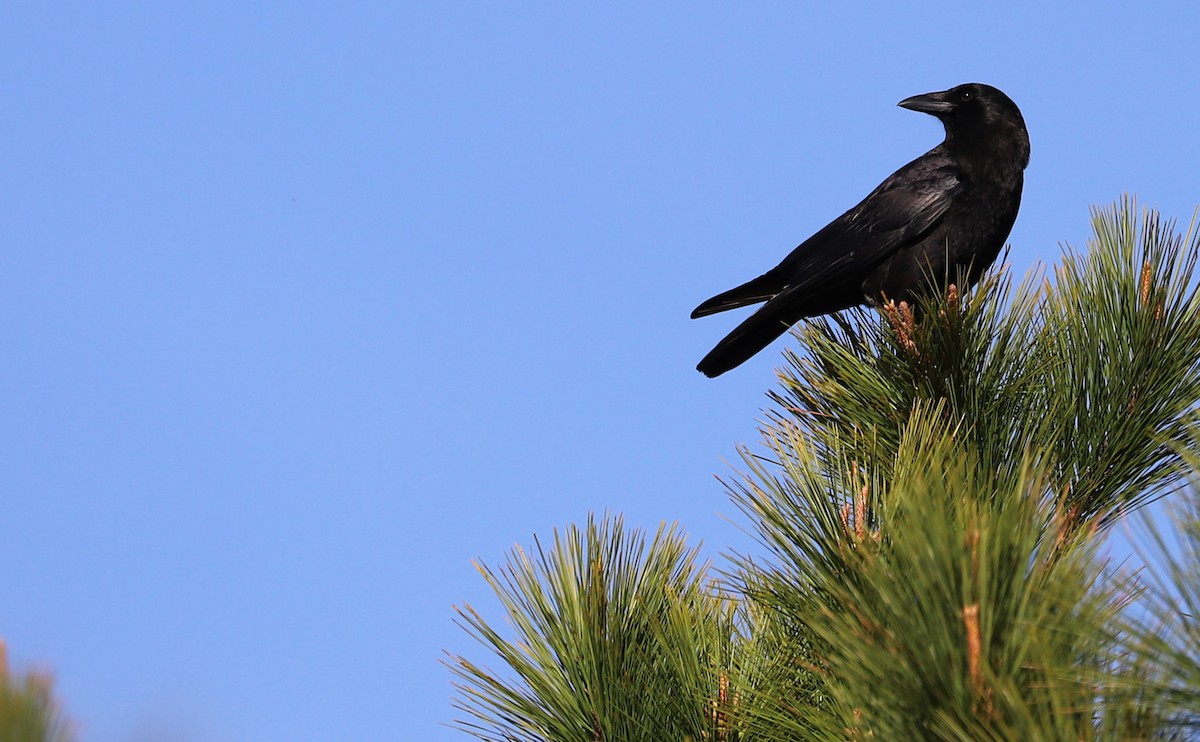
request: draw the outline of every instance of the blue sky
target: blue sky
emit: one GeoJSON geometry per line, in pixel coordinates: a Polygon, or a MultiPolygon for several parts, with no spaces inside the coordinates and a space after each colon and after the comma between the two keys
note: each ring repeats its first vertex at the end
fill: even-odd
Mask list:
{"type": "Polygon", "coordinates": [[[452,604],[469,602],[495,617],[494,605],[470,560],[498,562],[512,545],[607,508],[641,528],[676,519],[715,556],[728,548],[752,549],[719,483],[740,442],[752,442],[783,342],[718,380],[703,379],[693,365],[742,315],[689,321],[698,301],[760,273],[906,162],[941,141],[936,120],[894,107],[901,98],[973,80],[1000,86],[1023,108],[1033,147],[1010,263],[1018,274],[1086,237],[1089,204],[1108,204],[1126,191],[1186,222],[1200,198],[1199,100],[1196,3],[1126,4],[745,4],[389,3],[352,5],[212,2],[191,7],[145,3],[7,4],[0,12],[0,401],[0,570],[0,632],[18,666],[52,667],[60,694],[87,740],[456,740],[442,651],[476,651],[452,622],[452,604]]]}

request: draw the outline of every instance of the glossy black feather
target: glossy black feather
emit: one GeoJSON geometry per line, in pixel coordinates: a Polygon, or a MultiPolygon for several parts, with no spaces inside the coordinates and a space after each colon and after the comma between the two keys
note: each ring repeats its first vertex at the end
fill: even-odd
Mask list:
{"type": "Polygon", "coordinates": [[[719,343],[696,368],[711,378],[742,364],[803,318],[827,314],[880,299],[909,300],[930,285],[927,277],[950,278],[963,273],[973,285],[996,258],[1016,219],[1029,152],[1029,141],[1020,111],[1003,92],[983,84],[970,84],[905,100],[900,105],[936,115],[945,125],[946,139],[932,150],[898,170],[855,206],[795,248],[780,264],[763,275],[701,303],[691,314],[695,318],[761,302],[767,302],[719,343]]]}

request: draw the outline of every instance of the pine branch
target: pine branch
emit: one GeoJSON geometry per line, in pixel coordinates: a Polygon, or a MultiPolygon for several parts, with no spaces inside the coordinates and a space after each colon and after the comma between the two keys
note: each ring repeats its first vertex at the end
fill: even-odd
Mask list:
{"type": "Polygon", "coordinates": [[[763,434],[763,452],[742,451],[749,471],[741,481],[727,484],[736,503],[749,516],[771,558],[739,561],[740,589],[798,640],[777,662],[815,669],[798,680],[832,702],[791,712],[794,718],[835,717],[848,735],[941,739],[1088,738],[1122,728],[1147,706],[1101,702],[1095,688],[1125,650],[1116,625],[1127,583],[1095,562],[1095,535],[1120,516],[1180,486],[1195,468],[1197,434],[1195,408],[1200,396],[1200,310],[1193,278],[1200,242],[1194,229],[1183,235],[1128,200],[1094,215],[1095,236],[1086,255],[1068,249],[1053,285],[1033,274],[1013,290],[1007,276],[995,275],[964,296],[955,289],[912,306],[896,305],[808,323],[797,334],[805,353],[791,354],[763,434]]]}
{"type": "Polygon", "coordinates": [[[5,644],[0,640],[0,739],[15,742],[64,742],[73,736],[52,693],[52,679],[43,673],[31,672],[18,676],[10,671],[5,644]]]}

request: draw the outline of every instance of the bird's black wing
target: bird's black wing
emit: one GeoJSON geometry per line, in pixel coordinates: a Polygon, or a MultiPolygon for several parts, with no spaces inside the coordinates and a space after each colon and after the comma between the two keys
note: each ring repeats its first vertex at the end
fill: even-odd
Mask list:
{"type": "Polygon", "coordinates": [[[753,302],[736,303],[740,298],[753,299],[768,287],[779,287],[760,309],[731,331],[700,363],[697,368],[711,378],[737,366],[767,346],[801,318],[843,309],[863,301],[862,282],[872,269],[898,251],[921,240],[940,223],[962,188],[957,166],[936,149],[894,173],[860,203],[804,242],[767,274],[703,303],[692,316],[700,316],[753,302]]]}
{"type": "Polygon", "coordinates": [[[951,159],[934,150],[896,172],[882,183],[860,203],[800,245],[772,271],[781,274],[784,290],[776,299],[794,289],[818,289],[823,285],[837,285],[848,279],[859,279],[867,271],[902,249],[920,240],[940,222],[961,190],[960,169],[951,159]]]}
{"type": "Polygon", "coordinates": [[[936,149],[903,167],[883,182],[861,202],[795,248],[779,265],[761,276],[711,298],[697,307],[690,316],[696,318],[769,300],[796,289],[824,286],[833,289],[845,279],[872,267],[925,234],[939,222],[960,189],[958,170],[951,160],[936,149]]]}

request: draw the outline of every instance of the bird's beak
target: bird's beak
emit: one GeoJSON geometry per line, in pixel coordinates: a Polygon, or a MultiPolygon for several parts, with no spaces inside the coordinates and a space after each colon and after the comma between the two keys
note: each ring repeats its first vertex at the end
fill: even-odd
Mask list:
{"type": "Polygon", "coordinates": [[[903,108],[915,111],[927,113],[935,116],[950,112],[953,108],[953,104],[947,100],[947,93],[943,91],[913,96],[900,101],[897,105],[903,108]]]}

